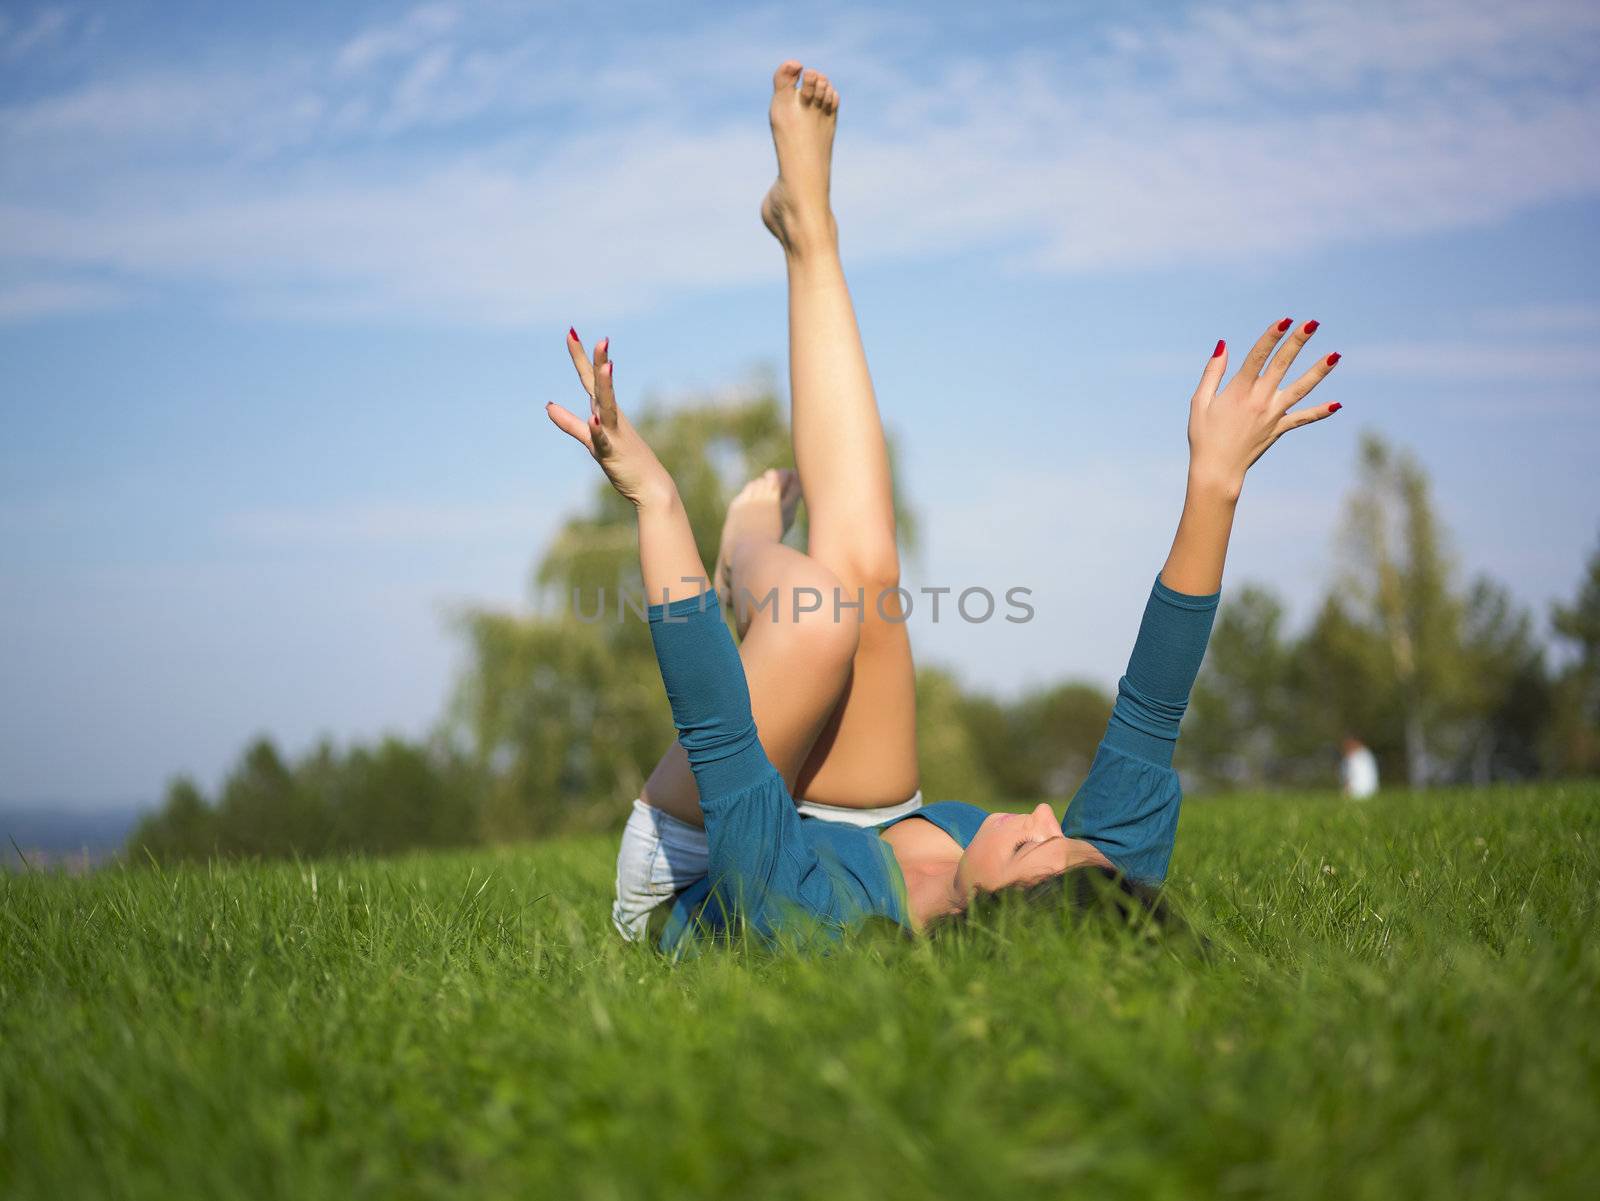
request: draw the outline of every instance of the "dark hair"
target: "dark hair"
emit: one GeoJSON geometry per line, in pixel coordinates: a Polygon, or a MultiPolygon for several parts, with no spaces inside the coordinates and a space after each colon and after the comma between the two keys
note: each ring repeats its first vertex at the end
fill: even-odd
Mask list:
{"type": "Polygon", "coordinates": [[[1148,934],[1192,933],[1184,920],[1170,906],[1160,890],[1132,880],[1113,868],[1092,864],[1068,870],[1029,884],[1017,884],[991,891],[978,890],[964,910],[940,917],[926,926],[926,933],[935,936],[990,922],[1004,911],[1019,905],[1031,910],[1068,910],[1075,914],[1095,917],[1148,934]]]}

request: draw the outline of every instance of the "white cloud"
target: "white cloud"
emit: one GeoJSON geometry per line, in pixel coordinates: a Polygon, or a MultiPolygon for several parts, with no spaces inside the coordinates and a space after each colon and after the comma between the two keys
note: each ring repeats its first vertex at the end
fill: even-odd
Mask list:
{"type": "Polygon", "coordinates": [[[1475,324],[1487,331],[1515,334],[1590,334],[1600,332],[1600,305],[1586,302],[1570,302],[1513,306],[1483,310],[1475,315],[1475,324]]]}
{"type": "MultiPolygon", "coordinates": [[[[763,73],[782,55],[784,11],[766,10],[674,34],[595,47],[588,30],[555,30],[519,5],[479,11],[429,4],[332,47],[258,64],[206,64],[125,77],[1,111],[0,267],[114,269],[140,281],[206,282],[236,307],[293,314],[513,325],[561,316],[577,304],[648,307],[681,292],[742,284],[777,270],[752,214],[772,166],[760,111],[763,73]]],[[[1217,263],[1495,222],[1534,205],[1600,193],[1600,84],[1592,70],[1600,18],[1567,4],[1324,4],[1200,8],[1122,19],[1068,51],[1028,49],[989,59],[946,53],[906,66],[907,25],[887,16],[833,18],[812,59],[831,65],[846,93],[836,196],[854,260],[1006,246],[1011,269],[1063,272],[1217,263]]]]}
{"type": "Polygon", "coordinates": [[[0,14],[0,59],[15,61],[35,52],[48,48],[66,33],[72,18],[71,12],[66,7],[52,6],[36,10],[30,19],[14,23],[8,18],[0,14]]]}
{"type": "Polygon", "coordinates": [[[33,318],[88,311],[120,305],[132,299],[133,295],[128,289],[107,283],[54,279],[0,282],[0,322],[25,320],[33,318]]]}
{"type": "Polygon", "coordinates": [[[1592,345],[1509,343],[1501,340],[1469,342],[1426,342],[1365,345],[1358,348],[1362,369],[1388,373],[1400,378],[1410,375],[1468,381],[1548,381],[1591,380],[1600,375],[1600,347],[1592,345]]]}
{"type": "Polygon", "coordinates": [[[426,4],[412,9],[396,21],[367,29],[345,43],[335,57],[335,68],[342,73],[357,73],[369,70],[382,62],[413,55],[455,28],[460,22],[460,10],[449,4],[426,4]]]}

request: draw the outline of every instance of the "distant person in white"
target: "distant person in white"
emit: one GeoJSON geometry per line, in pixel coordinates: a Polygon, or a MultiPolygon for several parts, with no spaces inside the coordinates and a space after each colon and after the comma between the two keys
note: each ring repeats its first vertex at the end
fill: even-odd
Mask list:
{"type": "Polygon", "coordinates": [[[1342,743],[1341,783],[1343,795],[1351,799],[1366,799],[1375,794],[1380,783],[1376,758],[1368,747],[1354,737],[1346,737],[1342,743]]]}

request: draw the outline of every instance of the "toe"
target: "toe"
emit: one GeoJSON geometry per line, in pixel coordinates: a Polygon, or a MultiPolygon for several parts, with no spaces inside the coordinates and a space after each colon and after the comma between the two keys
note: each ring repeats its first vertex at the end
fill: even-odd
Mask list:
{"type": "Polygon", "coordinates": [[[807,70],[803,73],[800,93],[801,101],[808,104],[813,102],[816,94],[820,75],[814,70],[807,70]]]}
{"type": "Polygon", "coordinates": [[[793,89],[802,71],[802,65],[797,61],[791,59],[780,64],[773,77],[774,91],[782,91],[788,89],[793,89]]]}

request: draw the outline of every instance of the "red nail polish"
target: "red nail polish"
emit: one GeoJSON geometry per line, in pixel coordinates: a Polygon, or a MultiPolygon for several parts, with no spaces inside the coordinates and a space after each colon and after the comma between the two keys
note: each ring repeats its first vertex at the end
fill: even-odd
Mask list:
{"type": "Polygon", "coordinates": [[[604,337],[599,344],[598,349],[603,352],[608,352],[609,348],[609,337],[604,337]]]}
{"type": "Polygon", "coordinates": [[[1216,358],[1223,354],[1225,347],[1225,341],[1219,339],[1213,353],[1212,358],[1216,358]]]}
{"type": "Polygon", "coordinates": [[[575,342],[580,340],[575,330],[575,328],[569,327],[569,339],[575,342]]]}
{"type": "Polygon", "coordinates": [[[1312,334],[1319,328],[1320,322],[1316,320],[1311,320],[1306,323],[1304,327],[1304,333],[1308,336],[1312,334]]]}
{"type": "Polygon", "coordinates": [[[1338,411],[1343,407],[1341,402],[1336,402],[1330,405],[1329,410],[1330,415],[1338,411]]]}
{"type": "Polygon", "coordinates": [[[1333,352],[1327,356],[1326,361],[1327,366],[1332,367],[1340,360],[1342,356],[1340,352],[1333,352]]]}
{"type": "Polygon", "coordinates": [[[1290,317],[1286,317],[1277,325],[1277,331],[1280,333],[1287,331],[1292,324],[1293,319],[1290,317]]]}
{"type": "Polygon", "coordinates": [[[608,360],[605,364],[602,365],[602,369],[608,377],[614,377],[614,366],[612,362],[608,360]]]}

